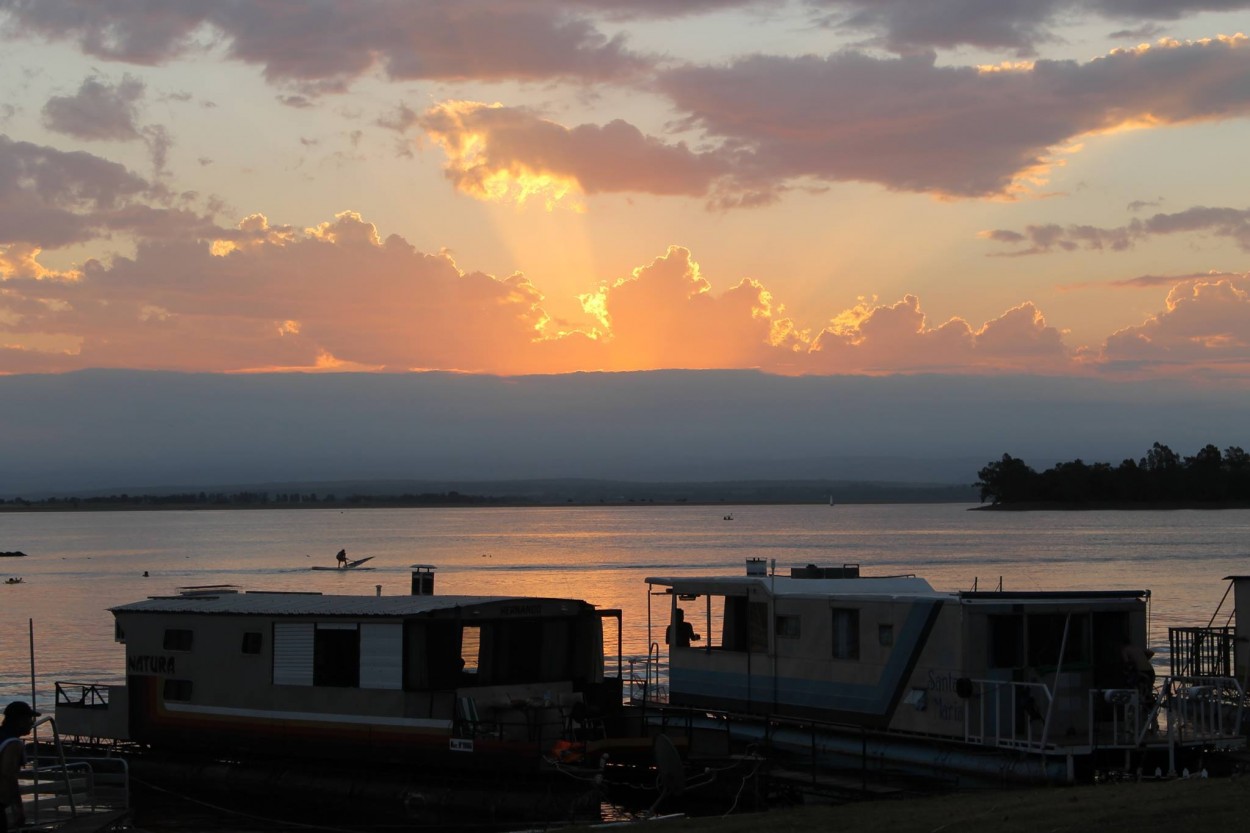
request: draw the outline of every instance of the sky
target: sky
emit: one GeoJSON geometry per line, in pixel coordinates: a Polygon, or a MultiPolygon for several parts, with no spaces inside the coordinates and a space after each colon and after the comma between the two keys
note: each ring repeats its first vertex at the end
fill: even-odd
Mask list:
{"type": "Polygon", "coordinates": [[[582,0],[167,0],[0,0],[0,374],[52,374],[92,368],[230,373],[447,371],[500,375],[671,369],[750,369],[783,376],[930,374],[1022,375],[1250,388],[1250,366],[1250,0],[582,0]]]}

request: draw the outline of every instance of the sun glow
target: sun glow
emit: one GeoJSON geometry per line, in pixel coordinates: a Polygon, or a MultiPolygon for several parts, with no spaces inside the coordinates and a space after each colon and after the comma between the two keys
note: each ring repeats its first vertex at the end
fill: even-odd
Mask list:
{"type": "Polygon", "coordinates": [[[506,112],[502,104],[453,100],[443,102],[429,110],[423,119],[428,136],[443,150],[446,157],[445,172],[460,191],[482,200],[521,206],[540,199],[549,212],[562,205],[580,213],[586,208],[575,196],[581,193],[580,185],[574,177],[539,168],[518,161],[513,145],[520,141],[512,130],[514,115],[506,112]]]}
{"type": "Polygon", "coordinates": [[[475,186],[469,186],[466,191],[488,201],[514,204],[521,207],[531,200],[541,201],[548,212],[562,205],[578,213],[584,213],[586,209],[583,203],[573,195],[580,195],[580,190],[575,180],[549,173],[535,172],[523,168],[515,170],[498,170],[478,180],[475,186]]]}

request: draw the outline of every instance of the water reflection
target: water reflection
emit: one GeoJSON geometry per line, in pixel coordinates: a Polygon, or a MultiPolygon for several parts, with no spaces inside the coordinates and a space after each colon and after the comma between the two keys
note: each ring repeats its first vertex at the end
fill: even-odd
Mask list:
{"type": "Polygon", "coordinates": [[[1142,588],[1153,590],[1151,631],[1156,645],[1166,640],[1166,626],[1206,624],[1224,592],[1223,576],[1249,572],[1250,511],[968,513],[965,506],[806,506],[289,510],[33,513],[0,515],[0,549],[21,549],[32,556],[0,563],[0,570],[25,577],[24,584],[1,587],[4,635],[0,642],[0,696],[29,695],[26,620],[34,619],[39,698],[46,703],[54,680],[120,678],[123,651],[112,640],[112,619],[106,608],[188,585],[233,584],[245,589],[304,590],[372,595],[379,584],[385,594],[408,593],[408,566],[417,562],[437,565],[436,592],[442,594],[572,596],[624,611],[626,653],[646,655],[647,576],[740,572],[747,557],[774,559],[780,569],[807,564],[859,563],[867,574],[915,573],[946,590],[994,586],[1001,576],[1007,589],[1142,588]],[[311,571],[313,565],[331,566],[340,547],[353,559],[372,555],[371,570],[311,571]]]}

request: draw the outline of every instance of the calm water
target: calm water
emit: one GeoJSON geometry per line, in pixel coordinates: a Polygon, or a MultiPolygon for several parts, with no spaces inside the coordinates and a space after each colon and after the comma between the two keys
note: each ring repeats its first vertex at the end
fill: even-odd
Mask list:
{"type": "Polygon", "coordinates": [[[53,680],[114,681],[122,679],[122,647],[114,643],[110,607],[189,585],[234,584],[244,589],[317,590],[328,593],[406,593],[413,562],[437,565],[436,591],[442,594],[566,595],[625,610],[625,653],[646,655],[647,575],[741,573],[746,557],[775,558],[779,569],[797,565],[859,563],[867,574],[916,573],[940,589],[994,588],[1001,576],[1006,589],[1152,589],[1152,632],[1156,648],[1165,643],[1167,626],[1206,624],[1225,591],[1224,575],[1250,573],[1250,511],[972,513],[958,505],[806,506],[294,510],[109,512],[0,514],[0,550],[24,550],[29,558],[0,560],[0,571],[26,579],[21,585],[0,586],[0,699],[30,695],[28,621],[33,619],[38,700],[50,704],[53,680]],[[308,570],[312,564],[332,565],[341,546],[354,558],[374,555],[375,570],[340,573],[308,570]]]}

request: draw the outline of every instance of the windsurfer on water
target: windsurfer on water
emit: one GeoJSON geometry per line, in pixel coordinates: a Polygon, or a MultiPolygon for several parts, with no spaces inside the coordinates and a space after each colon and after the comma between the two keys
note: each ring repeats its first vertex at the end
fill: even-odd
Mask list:
{"type": "Polygon", "coordinates": [[[339,568],[346,567],[348,562],[347,555],[345,549],[340,549],[336,556],[339,568]]]}

